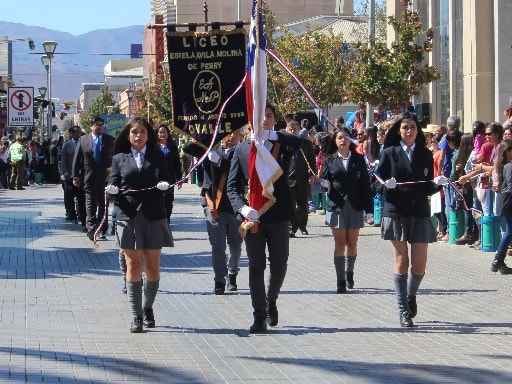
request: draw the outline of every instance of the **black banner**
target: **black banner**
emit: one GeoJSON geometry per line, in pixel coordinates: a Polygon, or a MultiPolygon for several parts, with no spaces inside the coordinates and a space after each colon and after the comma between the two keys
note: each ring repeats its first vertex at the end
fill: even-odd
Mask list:
{"type": "MultiPolygon", "coordinates": [[[[167,33],[168,60],[169,64],[171,94],[173,117],[173,128],[184,133],[193,143],[202,148],[202,152],[210,145],[219,111],[223,104],[237,89],[245,76],[246,58],[246,32],[242,27],[231,30],[223,30],[217,29],[206,32],[183,32],[171,31],[167,33]]],[[[223,137],[245,126],[248,122],[245,91],[243,86],[230,100],[226,105],[221,117],[218,133],[214,144],[218,143],[223,137]]],[[[201,151],[196,147],[196,154],[201,151]]]]}

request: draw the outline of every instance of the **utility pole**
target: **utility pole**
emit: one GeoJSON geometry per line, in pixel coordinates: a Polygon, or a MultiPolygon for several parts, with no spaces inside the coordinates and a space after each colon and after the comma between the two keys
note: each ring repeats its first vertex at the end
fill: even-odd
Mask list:
{"type": "MultiPolygon", "coordinates": [[[[375,0],[369,0],[368,19],[368,48],[372,48],[375,37],[375,0]]],[[[366,105],[366,128],[373,124],[373,110],[371,105],[368,102],[366,105]]]]}

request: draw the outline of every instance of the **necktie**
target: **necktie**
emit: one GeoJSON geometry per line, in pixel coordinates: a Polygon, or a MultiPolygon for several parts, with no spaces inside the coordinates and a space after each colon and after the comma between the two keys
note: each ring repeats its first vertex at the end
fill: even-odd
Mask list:
{"type": "Polygon", "coordinates": [[[94,154],[96,163],[98,163],[100,162],[101,154],[100,156],[101,148],[101,143],[100,138],[98,135],[95,140],[94,150],[94,154]]]}
{"type": "Polygon", "coordinates": [[[136,164],[139,170],[142,168],[143,158],[143,156],[141,152],[136,152],[135,157],[136,164]]]}
{"type": "Polygon", "coordinates": [[[412,147],[407,147],[406,152],[406,154],[409,160],[409,162],[412,162],[412,152],[413,152],[411,148],[412,147]]]}

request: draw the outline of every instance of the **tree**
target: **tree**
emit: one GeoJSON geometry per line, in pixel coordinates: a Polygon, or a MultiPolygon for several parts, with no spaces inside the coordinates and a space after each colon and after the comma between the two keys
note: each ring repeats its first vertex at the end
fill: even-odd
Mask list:
{"type": "MultiPolygon", "coordinates": [[[[344,80],[348,75],[349,68],[346,64],[347,52],[342,36],[335,36],[332,30],[323,31],[319,29],[309,30],[302,34],[297,36],[287,28],[282,28],[283,36],[274,40],[273,47],[277,54],[297,76],[321,107],[329,107],[334,104],[345,102],[344,97],[346,93],[344,80]]],[[[268,87],[269,99],[277,106],[278,110],[285,112],[302,110],[311,107],[311,102],[303,91],[286,70],[270,58],[268,64],[269,80],[268,87]]]]}
{"type": "Polygon", "coordinates": [[[135,96],[139,103],[138,115],[153,119],[152,120],[161,124],[165,124],[171,128],[172,128],[172,115],[171,100],[170,79],[168,74],[161,75],[161,74],[152,77],[149,81],[149,85],[145,87],[138,87],[135,91],[135,96]]]}
{"type": "Polygon", "coordinates": [[[424,57],[431,47],[431,41],[434,35],[431,28],[426,33],[426,43],[421,45],[416,43],[423,33],[418,11],[411,11],[405,7],[400,20],[393,16],[388,17],[388,23],[393,26],[398,36],[397,40],[391,43],[390,49],[384,42],[372,41],[370,47],[362,43],[355,45],[351,51],[352,55],[348,63],[351,69],[349,73],[350,77],[347,85],[348,99],[353,102],[365,101],[375,106],[379,106],[389,109],[396,110],[410,101],[411,97],[419,94],[421,87],[439,78],[439,73],[436,68],[425,63],[424,57]]]}
{"type": "MultiPolygon", "coordinates": [[[[95,116],[102,115],[107,113],[107,106],[117,105],[117,103],[114,98],[107,85],[103,85],[101,88],[101,92],[99,96],[94,100],[86,111],[82,114],[80,118],[84,131],[89,132],[90,128],[88,122],[92,121],[95,116]]],[[[119,108],[115,107],[114,113],[119,113],[119,108]]]]}

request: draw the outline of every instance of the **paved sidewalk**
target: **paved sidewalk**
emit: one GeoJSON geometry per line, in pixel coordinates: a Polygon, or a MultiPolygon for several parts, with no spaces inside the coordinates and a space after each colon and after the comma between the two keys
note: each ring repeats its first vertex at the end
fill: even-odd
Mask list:
{"type": "Polygon", "coordinates": [[[438,243],[430,246],[428,268],[418,299],[419,312],[412,330],[400,329],[393,286],[393,267],[389,244],[380,239],[378,227],[365,227],[361,233],[355,272],[355,290],[346,295],[337,295],[333,261],[333,239],[320,214],[310,214],[310,235],[292,239],[288,273],[278,303],[280,324],[265,335],[250,335],[248,331],[252,318],[245,251],[242,256],[238,294],[212,295],[214,283],[204,220],[196,185],[186,184],[176,195],[173,223],[175,247],[163,250],[160,290],[155,305],[157,327],[142,334],[131,334],[128,330],[130,315],[126,298],[121,292],[121,276],[113,237],[94,248],[79,226],[65,222],[61,187],[52,185],[30,186],[24,191],[0,190],[0,382],[101,383],[141,382],[156,383],[512,383],[512,326],[511,295],[512,277],[489,272],[493,254],[473,250],[468,247],[438,243]]]}

